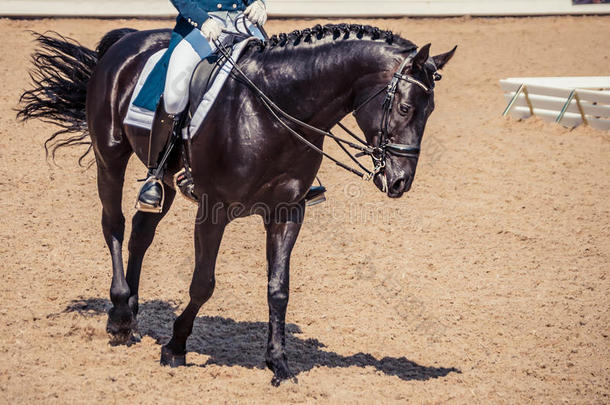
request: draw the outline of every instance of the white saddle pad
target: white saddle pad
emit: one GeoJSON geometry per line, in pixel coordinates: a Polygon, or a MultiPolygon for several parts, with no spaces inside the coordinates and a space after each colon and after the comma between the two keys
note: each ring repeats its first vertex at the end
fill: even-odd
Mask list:
{"type": "MultiPolygon", "coordinates": [[[[128,111],[124,120],[124,124],[150,130],[154,119],[154,112],[134,105],[133,102],[137,97],[152,70],[167,49],[163,49],[152,55],[147,62],[141,73],[131,98],[128,111]]],[[[202,124],[222,89],[233,68],[231,62],[227,61],[220,70],[213,83],[200,102],[191,120],[190,125],[183,130],[183,137],[186,139],[189,135],[193,136],[202,124]]],[[[234,46],[232,52],[232,59],[237,62],[249,40],[244,40],[234,46]]]]}

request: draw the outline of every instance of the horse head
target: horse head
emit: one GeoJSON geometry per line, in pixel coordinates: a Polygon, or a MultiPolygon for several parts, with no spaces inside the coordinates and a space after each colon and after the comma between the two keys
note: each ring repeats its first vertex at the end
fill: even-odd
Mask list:
{"type": "MultiPolygon", "coordinates": [[[[378,188],[392,198],[400,197],[411,188],[418,161],[421,142],[427,121],[434,108],[434,85],[441,77],[439,72],[452,57],[457,47],[446,53],[431,57],[429,53],[431,44],[427,44],[405,58],[401,57],[398,63],[394,57],[391,81],[379,91],[379,82],[372,86],[363,86],[355,96],[359,103],[354,112],[358,125],[364,133],[368,143],[377,150],[372,159],[375,166],[374,182],[378,188]],[[376,87],[377,93],[370,90],[376,87]]],[[[387,71],[384,77],[387,81],[387,71]]]]}

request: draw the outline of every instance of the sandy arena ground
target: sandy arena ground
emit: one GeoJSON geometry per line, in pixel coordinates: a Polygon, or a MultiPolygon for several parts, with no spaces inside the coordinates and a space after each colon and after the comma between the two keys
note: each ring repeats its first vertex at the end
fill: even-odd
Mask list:
{"type": "MultiPolygon", "coordinates": [[[[515,19],[410,19],[365,21],[393,30],[421,45],[431,41],[436,54],[460,45],[437,88],[437,109],[430,119],[413,190],[400,200],[388,200],[370,184],[361,182],[326,161],[320,173],[328,189],[328,203],[311,209],[292,258],[291,299],[288,312],[288,354],[300,383],[273,388],[263,361],[267,322],[264,231],[258,217],[237,221],[228,228],[218,261],[216,294],[202,309],[189,343],[188,368],[172,369],[159,366],[160,345],[171,335],[172,320],[186,303],[193,259],[192,234],[194,208],[183,200],[176,201],[145,261],[141,289],[141,343],[130,347],[110,347],[105,331],[111,268],[101,229],[94,168],[85,171],[75,164],[81,150],[64,150],[56,160],[61,167],[46,164],[42,145],[54,128],[41,122],[17,123],[14,112],[20,92],[29,85],[26,70],[33,47],[28,30],[54,30],[93,46],[107,30],[125,26],[148,28],[170,26],[171,21],[79,20],[0,20],[0,65],[3,91],[0,95],[0,203],[2,207],[0,311],[0,403],[8,403],[228,403],[519,403],[609,403],[610,383],[610,219],[610,134],[586,128],[567,129],[533,119],[520,122],[499,117],[505,105],[497,79],[514,76],[609,75],[610,17],[551,17],[515,19]]],[[[126,217],[130,219],[142,165],[134,160],[128,171],[124,203],[126,217]]],[[[323,20],[282,20],[268,23],[271,34],[311,26],[323,20]]]]}

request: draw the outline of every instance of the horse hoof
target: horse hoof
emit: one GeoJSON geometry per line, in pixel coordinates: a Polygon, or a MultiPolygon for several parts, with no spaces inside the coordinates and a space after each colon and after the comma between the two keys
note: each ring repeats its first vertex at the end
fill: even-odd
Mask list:
{"type": "Polygon", "coordinates": [[[275,375],[274,376],[271,381],[271,385],[275,387],[279,387],[283,382],[290,381],[295,384],[298,384],[298,380],[296,376],[292,375],[293,376],[283,377],[275,375]]]}
{"type": "Polygon", "coordinates": [[[137,322],[130,309],[126,308],[113,308],[109,309],[108,318],[106,327],[106,331],[109,335],[111,345],[129,345],[138,341],[133,339],[133,333],[137,328],[137,322]]]}
{"type": "Polygon", "coordinates": [[[141,342],[142,338],[142,336],[140,332],[136,330],[132,332],[131,339],[134,343],[138,343],[141,342]]]}
{"type": "Polygon", "coordinates": [[[173,368],[187,365],[186,364],[186,354],[180,355],[175,355],[170,349],[163,345],[161,352],[161,357],[160,364],[164,366],[169,366],[173,368]]]}
{"type": "Polygon", "coordinates": [[[139,343],[141,340],[141,335],[135,330],[130,326],[121,326],[117,325],[110,321],[107,324],[106,331],[109,337],[109,342],[112,346],[125,345],[130,346],[133,344],[139,343]]]}
{"type": "Polygon", "coordinates": [[[114,346],[121,345],[129,345],[132,339],[132,333],[131,328],[117,325],[109,320],[107,324],[106,331],[108,334],[109,339],[109,343],[114,346]]]}
{"type": "Polygon", "coordinates": [[[271,381],[271,386],[277,387],[283,382],[287,381],[291,381],[296,384],[298,380],[295,375],[288,366],[285,356],[281,358],[277,359],[267,358],[266,362],[269,369],[273,371],[274,375],[271,381]]]}
{"type": "Polygon", "coordinates": [[[129,345],[131,340],[131,335],[129,331],[125,332],[115,333],[106,331],[108,332],[109,345],[114,346],[129,345]]]}

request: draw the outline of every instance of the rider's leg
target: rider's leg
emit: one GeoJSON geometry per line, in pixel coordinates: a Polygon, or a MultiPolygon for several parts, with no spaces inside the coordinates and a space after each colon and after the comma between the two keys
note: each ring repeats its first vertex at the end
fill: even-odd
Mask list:
{"type": "Polygon", "coordinates": [[[164,95],[158,105],[150,135],[148,160],[147,164],[149,171],[146,181],[142,187],[138,196],[137,208],[141,211],[157,213],[162,211],[163,199],[162,167],[158,170],[158,166],[178,122],[180,115],[186,107],[188,100],[188,93],[191,76],[198,63],[212,52],[212,47],[203,36],[199,30],[194,29],[175,48],[170,58],[165,86],[164,95]]]}
{"type": "Polygon", "coordinates": [[[156,111],[149,139],[149,146],[147,162],[148,172],[147,178],[140,190],[136,207],[141,212],[160,213],[162,209],[164,193],[162,181],[163,174],[162,170],[157,170],[165,150],[178,119],[176,115],[170,114],[166,112],[164,100],[162,95],[156,111]]]}
{"type": "Polygon", "coordinates": [[[215,46],[210,44],[199,29],[194,29],[177,45],[170,59],[168,69],[164,92],[165,110],[171,114],[178,115],[185,109],[188,102],[188,94],[190,81],[193,73],[196,67],[200,61],[208,56],[215,50],[215,46]]]}

